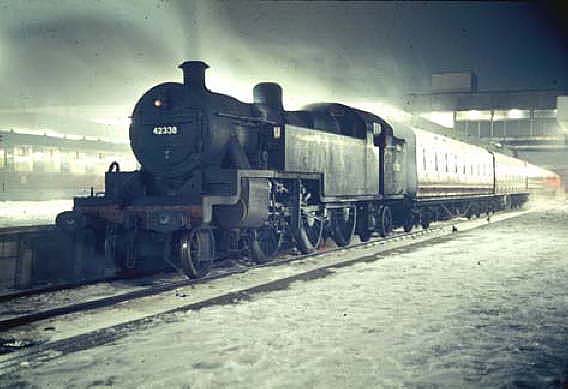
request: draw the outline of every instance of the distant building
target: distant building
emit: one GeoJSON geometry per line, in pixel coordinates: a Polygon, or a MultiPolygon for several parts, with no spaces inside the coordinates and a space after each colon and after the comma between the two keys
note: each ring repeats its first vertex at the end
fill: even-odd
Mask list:
{"type": "Polygon", "coordinates": [[[509,148],[515,154],[535,164],[557,171],[563,178],[565,185],[568,184],[568,129],[565,124],[568,117],[568,91],[562,90],[478,91],[476,77],[474,73],[444,73],[432,75],[432,91],[428,93],[414,93],[407,96],[405,110],[417,117],[428,119],[445,127],[444,133],[459,139],[475,142],[480,142],[509,148]]]}
{"type": "Polygon", "coordinates": [[[83,194],[95,193],[104,191],[104,173],[108,168],[111,162],[118,161],[123,169],[127,170],[136,168],[136,161],[128,144],[103,141],[79,136],[43,135],[14,130],[0,130],[0,200],[21,200],[64,199],[83,194]]]}

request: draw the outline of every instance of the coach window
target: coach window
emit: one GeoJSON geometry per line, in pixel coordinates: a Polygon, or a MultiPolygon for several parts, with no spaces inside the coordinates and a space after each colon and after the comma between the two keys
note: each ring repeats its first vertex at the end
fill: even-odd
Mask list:
{"type": "Polygon", "coordinates": [[[448,172],[449,172],[448,159],[448,154],[446,153],[444,154],[445,162],[445,171],[448,172]]]}
{"type": "Polygon", "coordinates": [[[422,151],[423,157],[423,171],[426,171],[427,169],[426,151],[426,150],[424,147],[422,151]]]}

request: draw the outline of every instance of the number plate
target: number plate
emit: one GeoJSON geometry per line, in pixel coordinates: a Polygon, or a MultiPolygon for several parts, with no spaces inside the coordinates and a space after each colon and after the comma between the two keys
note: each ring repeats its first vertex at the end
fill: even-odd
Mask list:
{"type": "Polygon", "coordinates": [[[175,135],[179,132],[176,126],[165,126],[163,127],[154,127],[152,131],[153,135],[175,135]]]}

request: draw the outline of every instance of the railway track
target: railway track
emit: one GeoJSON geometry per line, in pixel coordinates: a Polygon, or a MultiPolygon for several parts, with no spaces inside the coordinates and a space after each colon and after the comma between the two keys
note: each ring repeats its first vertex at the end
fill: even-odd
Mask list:
{"type": "MultiPolygon", "coordinates": [[[[226,269],[222,268],[213,268],[208,276],[198,279],[186,279],[162,283],[148,287],[102,298],[67,305],[53,308],[49,308],[0,320],[0,331],[5,331],[9,329],[60,316],[82,311],[106,307],[139,298],[154,295],[187,286],[206,283],[216,279],[246,272],[255,268],[278,266],[293,262],[299,261],[332,253],[344,251],[359,247],[376,245],[403,239],[410,239],[417,236],[432,235],[446,227],[441,225],[425,230],[419,230],[407,233],[398,232],[386,238],[376,238],[364,243],[355,243],[347,247],[341,247],[326,249],[311,254],[299,255],[288,255],[261,264],[241,265],[226,269]]],[[[22,291],[17,298],[34,296],[47,291],[40,290],[22,291]]],[[[60,288],[51,288],[48,292],[55,292],[64,289],[75,289],[85,285],[77,285],[60,288]]],[[[4,302],[10,300],[5,296],[4,302]]]]}
{"type": "Polygon", "coordinates": [[[82,288],[86,286],[95,285],[105,282],[135,280],[153,275],[156,273],[131,273],[131,274],[112,276],[114,277],[108,277],[83,281],[79,283],[76,282],[70,283],[50,284],[45,286],[40,286],[28,289],[11,291],[0,294],[0,303],[8,302],[18,298],[31,297],[47,293],[64,291],[82,288]]]}
{"type": "MultiPolygon", "coordinates": [[[[49,307],[28,313],[17,314],[0,320],[0,331],[6,331],[14,328],[31,324],[40,321],[74,313],[108,307],[125,302],[145,297],[156,295],[188,286],[202,284],[218,279],[260,268],[278,266],[335,253],[343,252],[357,248],[387,245],[390,242],[416,240],[417,244],[436,237],[451,234],[454,226],[460,231],[464,225],[469,225],[471,229],[488,223],[484,218],[470,220],[457,220],[441,222],[425,230],[418,230],[406,233],[398,232],[386,238],[374,238],[367,242],[358,242],[345,247],[340,247],[321,250],[315,253],[303,255],[287,255],[262,264],[248,264],[239,263],[228,268],[213,268],[210,274],[200,279],[175,279],[175,275],[171,275],[173,279],[168,279],[151,286],[99,298],[92,299],[87,296],[84,301],[76,302],[61,306],[49,307]],[[424,238],[418,240],[419,236],[424,238]]],[[[508,212],[497,215],[507,218],[522,214],[529,211],[522,212],[508,212]]],[[[19,296],[23,298],[40,293],[30,291],[29,295],[19,296]]],[[[44,300],[50,300],[47,296],[44,300]]]]}
{"type": "MultiPolygon", "coordinates": [[[[431,244],[437,241],[451,238],[453,225],[463,232],[489,224],[483,218],[469,221],[457,221],[441,223],[426,231],[419,230],[408,234],[400,233],[385,239],[378,239],[365,243],[357,243],[349,247],[333,249],[309,255],[278,259],[272,262],[235,271],[227,271],[222,274],[217,273],[200,280],[185,280],[179,283],[164,284],[154,288],[85,304],[75,304],[57,310],[19,317],[19,323],[12,321],[14,325],[29,325],[16,328],[9,325],[2,339],[5,343],[0,346],[0,375],[18,371],[23,365],[32,367],[63,355],[112,343],[133,333],[149,329],[179,318],[188,312],[218,305],[232,304],[253,299],[256,294],[285,289],[293,283],[326,277],[335,273],[335,269],[367,262],[374,262],[421,244],[431,244]],[[188,296],[180,296],[159,292],[194,284],[189,288],[180,289],[188,296]],[[274,271],[263,271],[257,268],[278,266],[287,263],[294,266],[286,266],[274,271]],[[37,323],[33,322],[49,316],[53,319],[37,323]],[[56,317],[73,312],[79,313],[61,318],[56,317]],[[236,273],[245,273],[234,277],[226,277],[236,273]],[[110,308],[93,310],[106,305],[110,308]],[[127,305],[118,304],[129,300],[127,305]],[[199,288],[197,284],[205,284],[199,288]]],[[[497,215],[493,221],[497,222],[522,215],[531,211],[517,211],[497,215]]]]}

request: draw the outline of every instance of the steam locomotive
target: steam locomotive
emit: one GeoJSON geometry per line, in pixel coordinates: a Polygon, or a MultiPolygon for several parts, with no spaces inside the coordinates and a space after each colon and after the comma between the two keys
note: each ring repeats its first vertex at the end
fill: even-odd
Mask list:
{"type": "Polygon", "coordinates": [[[452,139],[402,125],[393,126],[379,116],[341,104],[315,104],[298,111],[286,111],[283,107],[281,86],[271,82],[258,83],[253,89],[254,103],[244,103],[230,96],[209,91],[205,83],[206,63],[192,61],[181,64],[183,83],[167,82],[153,87],[142,96],[134,108],[129,136],[132,149],[141,166],[140,170],[125,172],[114,162],[105,174],[105,194],[74,198],[74,210],[57,215],[57,225],[75,238],[78,256],[97,253],[127,269],[158,258],[181,268],[191,277],[202,277],[214,261],[229,255],[247,253],[258,262],[274,256],[285,245],[293,245],[303,253],[313,252],[325,238],[332,238],[338,246],[347,246],[355,235],[366,242],[374,233],[386,237],[394,228],[403,227],[407,232],[417,225],[427,228],[432,221],[463,215],[472,216],[521,205],[528,199],[527,162],[452,139]]]}

